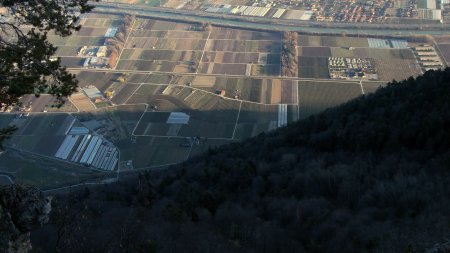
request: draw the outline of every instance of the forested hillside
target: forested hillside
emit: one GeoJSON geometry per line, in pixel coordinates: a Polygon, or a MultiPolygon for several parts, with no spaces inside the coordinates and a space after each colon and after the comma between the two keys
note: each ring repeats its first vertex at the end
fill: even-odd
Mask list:
{"type": "Polygon", "coordinates": [[[392,83],[373,94],[364,96],[291,125],[246,141],[214,149],[183,164],[161,172],[149,172],[132,179],[123,180],[117,184],[88,189],[76,193],[54,197],[50,224],[32,235],[34,252],[422,252],[450,238],[450,68],[444,71],[431,71],[418,78],[392,83]]]}

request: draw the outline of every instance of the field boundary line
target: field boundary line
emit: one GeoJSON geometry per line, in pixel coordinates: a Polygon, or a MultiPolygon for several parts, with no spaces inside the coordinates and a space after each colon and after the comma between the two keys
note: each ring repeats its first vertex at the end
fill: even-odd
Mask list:
{"type": "Polygon", "coordinates": [[[242,106],[243,101],[241,100],[240,106],[238,112],[238,114],[236,120],[235,126],[233,131],[232,138],[230,139],[234,139],[236,130],[237,128],[238,123],[239,119],[242,106]]]}
{"type": "Polygon", "coordinates": [[[365,95],[365,92],[363,87],[362,78],[359,83],[361,89],[362,95],[365,95]]]}
{"type": "Polygon", "coordinates": [[[206,47],[207,47],[209,38],[211,34],[211,31],[209,31],[208,36],[206,39],[206,41],[204,47],[202,51],[202,53],[200,57],[199,61],[197,65],[197,68],[195,74],[199,74],[198,73],[200,66],[200,65],[202,62],[203,57],[205,53],[206,47]]]}
{"type": "Polygon", "coordinates": [[[119,61],[120,61],[121,56],[124,50],[125,46],[126,45],[131,34],[136,21],[136,19],[134,19],[129,32],[127,35],[127,37],[124,43],[120,54],[117,59],[118,59],[118,60],[115,66],[114,65],[114,69],[116,69],[119,61]]]}
{"type": "Polygon", "coordinates": [[[145,105],[145,110],[143,112],[141,116],[136,124],[136,125],[131,134],[132,136],[136,136],[134,133],[139,125],[140,122],[144,116],[147,111],[148,105],[149,104],[145,104],[146,106],[145,105]]]}
{"type": "MultiPolygon", "coordinates": [[[[140,87],[141,89],[141,87],[150,76],[153,73],[151,72],[147,74],[147,76],[143,81],[143,82],[139,84],[139,85],[130,95],[124,102],[123,104],[126,104],[137,91],[140,87]]],[[[146,104],[147,106],[149,105],[147,104],[146,104]]]]}
{"type": "Polygon", "coordinates": [[[11,177],[5,174],[0,174],[0,178],[1,177],[7,178],[10,183],[13,184],[14,184],[14,182],[11,177]]]}
{"type": "Polygon", "coordinates": [[[71,103],[71,104],[75,105],[74,106],[77,110],[77,112],[80,112],[80,110],[77,106],[72,100],[70,97],[70,96],[67,97],[68,99],[71,103]]]}
{"type": "MultiPolygon", "coordinates": [[[[191,137],[189,136],[176,136],[158,135],[149,135],[141,134],[137,135],[133,133],[133,136],[136,137],[151,137],[155,138],[172,139],[185,139],[191,137]]],[[[209,140],[224,140],[229,141],[234,140],[238,140],[240,139],[236,139],[221,137],[205,137],[209,140]]]]}

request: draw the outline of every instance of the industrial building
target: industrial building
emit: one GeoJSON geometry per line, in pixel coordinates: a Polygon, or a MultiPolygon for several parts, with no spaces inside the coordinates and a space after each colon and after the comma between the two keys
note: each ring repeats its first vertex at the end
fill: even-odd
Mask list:
{"type": "Polygon", "coordinates": [[[190,117],[188,114],[181,112],[171,112],[168,118],[166,123],[169,124],[188,124],[190,117]]]}
{"type": "Polygon", "coordinates": [[[115,27],[112,27],[108,28],[106,32],[104,37],[109,38],[111,38],[115,36],[118,30],[119,29],[115,27]]]}

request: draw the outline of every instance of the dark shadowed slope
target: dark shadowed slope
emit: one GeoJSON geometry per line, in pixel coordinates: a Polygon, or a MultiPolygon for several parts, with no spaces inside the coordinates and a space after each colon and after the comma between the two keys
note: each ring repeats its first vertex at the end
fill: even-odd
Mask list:
{"type": "Polygon", "coordinates": [[[54,201],[51,224],[32,236],[35,248],[41,252],[185,252],[421,252],[450,238],[450,69],[438,72],[428,72],[423,76],[398,83],[393,83],[375,93],[278,130],[243,142],[214,149],[166,172],[147,173],[121,183],[57,197],[54,201]]]}

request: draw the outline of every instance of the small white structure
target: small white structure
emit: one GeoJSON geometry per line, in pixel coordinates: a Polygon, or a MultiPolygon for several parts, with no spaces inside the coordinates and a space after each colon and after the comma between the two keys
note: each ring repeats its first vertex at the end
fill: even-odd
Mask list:
{"type": "Polygon", "coordinates": [[[109,38],[110,38],[114,37],[118,30],[116,27],[110,27],[106,32],[104,37],[109,38]]]}
{"type": "Polygon", "coordinates": [[[185,113],[181,112],[171,112],[168,118],[166,123],[169,124],[188,124],[190,117],[190,116],[185,113]]]}
{"type": "Polygon", "coordinates": [[[69,135],[84,135],[89,133],[89,130],[87,128],[83,127],[72,127],[69,133],[69,135]]]}

